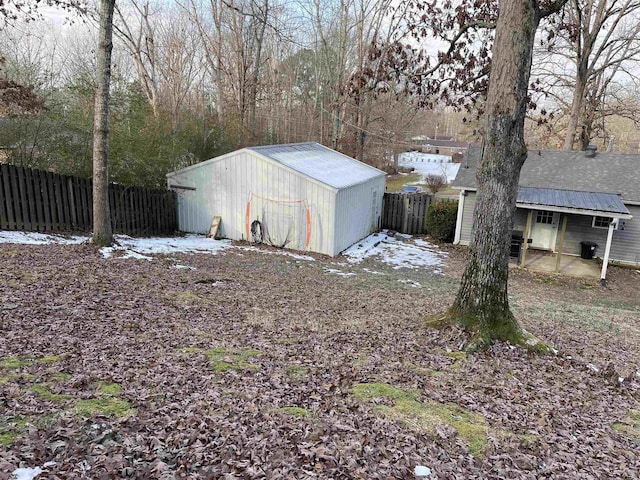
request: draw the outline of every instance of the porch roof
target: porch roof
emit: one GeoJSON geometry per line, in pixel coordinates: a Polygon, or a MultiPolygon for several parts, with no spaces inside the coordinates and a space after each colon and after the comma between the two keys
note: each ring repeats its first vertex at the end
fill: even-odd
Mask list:
{"type": "Polygon", "coordinates": [[[540,209],[542,206],[544,210],[578,214],[628,219],[632,217],[629,211],[622,202],[620,196],[615,194],[556,189],[528,187],[519,187],[517,201],[517,206],[526,209],[540,209]]]}

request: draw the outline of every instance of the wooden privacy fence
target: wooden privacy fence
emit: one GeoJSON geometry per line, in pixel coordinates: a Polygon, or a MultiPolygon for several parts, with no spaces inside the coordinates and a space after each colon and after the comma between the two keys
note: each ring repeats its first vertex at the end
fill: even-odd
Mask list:
{"type": "Polygon", "coordinates": [[[402,193],[385,193],[383,200],[382,228],[390,229],[407,234],[422,234],[426,233],[425,226],[425,221],[428,207],[433,201],[433,197],[427,193],[406,194],[402,193]]]}
{"type": "MultiPolygon", "coordinates": [[[[38,231],[92,231],[92,180],[10,165],[0,164],[0,229],[9,230],[38,231]]],[[[113,232],[137,235],[152,235],[171,234],[177,229],[176,206],[176,193],[171,191],[146,189],[138,187],[125,187],[114,184],[109,184],[109,202],[113,232]]]]}

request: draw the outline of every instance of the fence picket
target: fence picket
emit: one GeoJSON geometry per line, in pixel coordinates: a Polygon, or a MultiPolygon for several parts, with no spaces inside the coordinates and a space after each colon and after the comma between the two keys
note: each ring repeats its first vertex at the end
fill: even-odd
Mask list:
{"type": "MultiPolygon", "coordinates": [[[[90,180],[39,170],[24,168],[12,165],[0,164],[0,229],[35,231],[62,231],[75,230],[88,231],[92,229],[92,184],[90,180]]],[[[148,235],[157,234],[171,234],[175,231],[177,198],[174,192],[159,190],[151,190],[138,187],[124,187],[110,183],[108,193],[112,226],[114,231],[119,233],[148,235]]]]}

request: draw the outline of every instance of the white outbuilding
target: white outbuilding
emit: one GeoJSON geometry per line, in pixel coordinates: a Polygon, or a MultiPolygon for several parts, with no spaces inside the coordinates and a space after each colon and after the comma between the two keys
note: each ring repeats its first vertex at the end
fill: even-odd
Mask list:
{"type": "Polygon", "coordinates": [[[178,226],[181,231],[207,234],[216,216],[220,221],[218,233],[219,237],[267,244],[296,250],[316,252],[334,256],[379,229],[386,173],[317,143],[301,143],[296,144],[249,147],[167,174],[168,188],[177,192],[178,206],[178,226]]]}

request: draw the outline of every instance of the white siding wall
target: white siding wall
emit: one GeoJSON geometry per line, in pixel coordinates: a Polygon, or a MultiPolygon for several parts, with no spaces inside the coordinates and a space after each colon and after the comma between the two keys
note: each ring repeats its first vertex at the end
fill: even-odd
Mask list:
{"type": "Polygon", "coordinates": [[[382,211],[383,196],[385,189],[385,176],[383,175],[365,183],[346,188],[338,192],[335,225],[335,247],[333,255],[337,255],[341,252],[378,229],[379,225],[378,220],[382,211]]]}
{"type": "MultiPolygon", "coordinates": [[[[223,157],[219,160],[170,176],[168,184],[195,187],[195,191],[177,190],[179,230],[196,233],[207,233],[213,216],[221,216],[220,236],[235,240],[246,240],[246,209],[251,193],[274,200],[306,200],[311,216],[311,239],[309,250],[330,255],[335,253],[334,236],[334,219],[335,191],[329,187],[313,181],[276,163],[245,151],[240,151],[223,157]]],[[[260,207],[264,202],[256,201],[251,212],[251,220],[262,220],[260,207]]]]}

